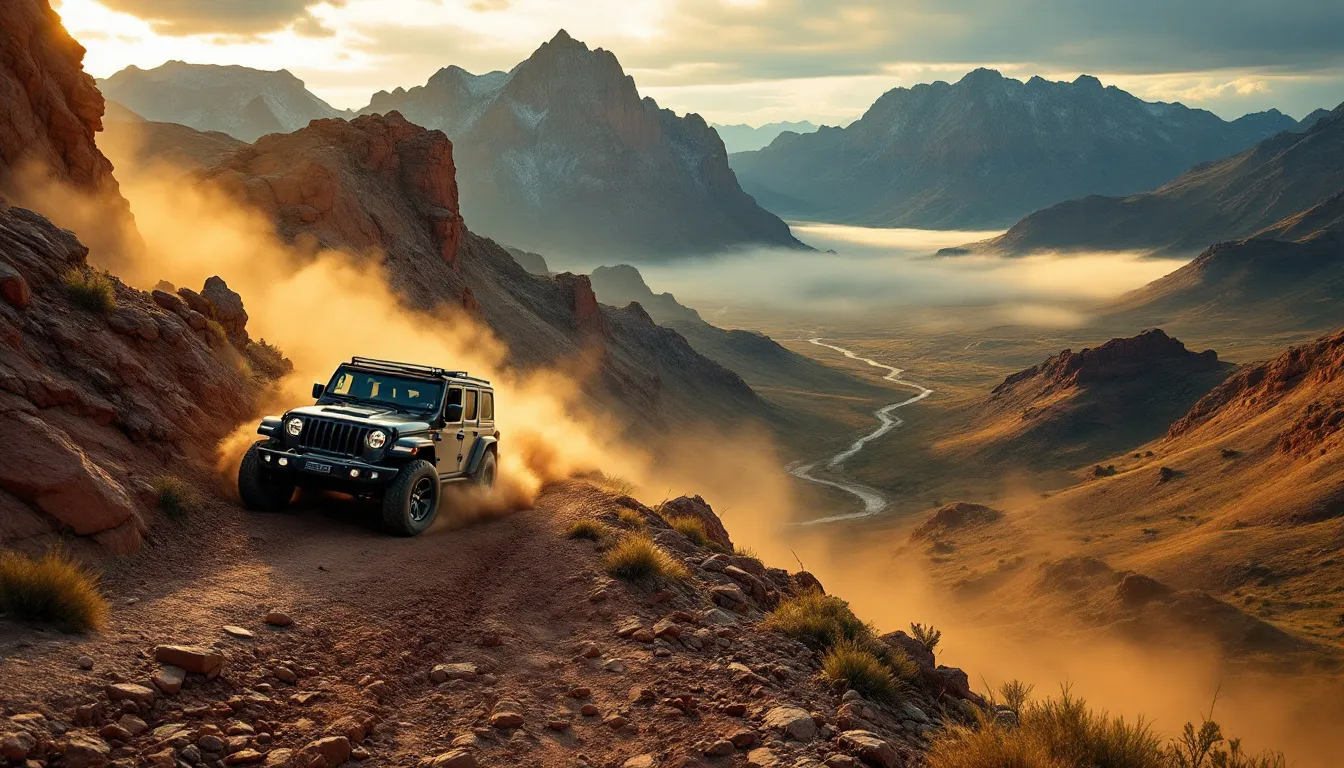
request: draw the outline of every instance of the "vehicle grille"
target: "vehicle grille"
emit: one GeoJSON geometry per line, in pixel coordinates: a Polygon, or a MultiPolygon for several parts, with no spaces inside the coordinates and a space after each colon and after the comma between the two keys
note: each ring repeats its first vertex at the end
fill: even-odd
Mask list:
{"type": "Polygon", "coordinates": [[[361,454],[367,436],[373,428],[340,421],[318,418],[308,418],[298,438],[298,442],[301,447],[320,451],[352,456],[361,454]]]}

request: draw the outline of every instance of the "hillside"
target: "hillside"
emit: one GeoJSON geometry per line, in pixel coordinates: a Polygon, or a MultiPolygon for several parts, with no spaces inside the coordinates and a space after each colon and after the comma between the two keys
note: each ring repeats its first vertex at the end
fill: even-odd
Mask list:
{"type": "Polygon", "coordinates": [[[463,214],[476,230],[525,250],[629,258],[664,258],[753,246],[801,248],[785,224],[740,189],[718,135],[697,115],[679,116],[641,95],[612,52],[591,49],[562,32],[510,71],[476,76],[454,66],[439,71],[424,86],[376,94],[361,114],[400,113],[413,123],[443,131],[454,142],[463,192],[463,214]]]}
{"type": "Polygon", "coordinates": [[[156,163],[165,164],[181,171],[192,171],[211,164],[222,155],[245,143],[219,131],[200,131],[177,123],[127,119],[125,113],[105,118],[103,130],[98,138],[98,144],[104,151],[129,161],[136,167],[143,167],[156,163]]]}
{"type": "Polygon", "coordinates": [[[978,245],[981,249],[1021,255],[1033,251],[1132,250],[1169,254],[1197,253],[1215,243],[1243,239],[1328,199],[1344,189],[1344,104],[1325,117],[1316,119],[1304,133],[1280,133],[1239,154],[1197,167],[1152,191],[1126,197],[1088,197],[1055,205],[1027,216],[1000,237],[978,245]]]}
{"type": "Polygon", "coordinates": [[[808,121],[784,121],[755,126],[744,124],[721,125],[716,123],[711,125],[721,138],[729,154],[762,149],[770,144],[782,133],[789,132],[804,134],[817,131],[819,126],[808,121]]]}
{"type": "Polygon", "coordinates": [[[97,83],[104,95],[149,121],[182,124],[201,131],[225,133],[241,141],[250,142],[265,134],[294,131],[307,125],[312,120],[350,114],[337,110],[308,91],[303,82],[286,71],[262,71],[239,66],[219,66],[170,61],[148,71],[132,65],[97,83]]]}
{"type": "Polygon", "coordinates": [[[970,412],[967,431],[939,441],[937,448],[956,454],[974,453],[978,461],[1043,468],[1072,468],[1083,466],[1163,435],[1170,424],[1228,375],[1233,366],[1220,362],[1214,350],[1196,353],[1158,329],[1077,351],[1065,350],[1032,367],[1009,376],[970,412]]]}
{"type": "Polygon", "coordinates": [[[308,240],[363,256],[378,253],[391,285],[411,309],[431,314],[441,307],[452,307],[480,318],[508,346],[508,364],[521,370],[545,366],[580,367],[583,359],[595,367],[585,375],[596,402],[621,414],[626,423],[654,432],[670,423],[716,420],[732,423],[767,416],[771,411],[736,374],[697,354],[677,332],[657,325],[639,308],[616,309],[599,305],[586,275],[539,276],[526,272],[504,248],[468,230],[459,209],[454,146],[440,132],[423,129],[394,114],[319,121],[294,133],[267,136],[221,157],[201,176],[268,215],[285,241],[308,240]]]}
{"type": "Polygon", "coordinates": [[[1197,164],[1238,152],[1260,140],[1299,127],[1293,119],[1274,111],[1226,122],[1211,113],[1175,104],[1146,102],[1086,75],[1071,82],[1051,82],[1036,76],[1024,83],[981,68],[953,84],[939,82],[889,90],[857,121],[845,128],[824,128],[810,135],[784,134],[763,151],[735,154],[730,160],[744,188],[771,210],[790,217],[870,226],[951,229],[984,229],[1006,226],[1034,210],[1084,195],[1133,193],[1154,188],[1197,164]]]}

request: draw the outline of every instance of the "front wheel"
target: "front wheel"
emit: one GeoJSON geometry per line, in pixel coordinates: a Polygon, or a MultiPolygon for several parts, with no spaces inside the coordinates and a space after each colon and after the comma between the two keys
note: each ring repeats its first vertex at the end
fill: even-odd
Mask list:
{"type": "Polygon", "coordinates": [[[245,508],[251,511],[277,512],[285,509],[289,504],[295,492],[295,483],[267,469],[264,465],[258,452],[258,445],[254,443],[245,454],[240,465],[238,480],[239,494],[245,508]]]}
{"type": "Polygon", "coordinates": [[[440,497],[440,482],[437,470],[430,462],[417,460],[409,463],[402,468],[393,483],[387,488],[383,498],[383,523],[388,532],[394,535],[408,537],[418,535],[431,526],[438,512],[440,497]]]}
{"type": "Polygon", "coordinates": [[[481,463],[475,475],[475,483],[480,487],[487,489],[492,489],[496,481],[497,471],[497,459],[494,451],[486,451],[481,463]]]}

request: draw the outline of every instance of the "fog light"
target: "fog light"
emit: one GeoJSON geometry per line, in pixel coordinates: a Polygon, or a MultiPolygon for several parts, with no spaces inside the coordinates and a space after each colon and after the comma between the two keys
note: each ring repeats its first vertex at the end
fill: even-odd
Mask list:
{"type": "Polygon", "coordinates": [[[278,464],[283,467],[288,465],[288,459],[283,457],[278,459],[278,464]]]}
{"type": "Polygon", "coordinates": [[[359,469],[350,469],[350,478],[358,478],[360,475],[359,469]]]}
{"type": "Polygon", "coordinates": [[[272,457],[269,455],[265,455],[264,458],[265,462],[269,463],[272,461],[272,457]]]}
{"type": "Polygon", "coordinates": [[[378,472],[374,472],[372,473],[371,474],[371,480],[375,480],[379,479],[379,474],[378,472]]]}

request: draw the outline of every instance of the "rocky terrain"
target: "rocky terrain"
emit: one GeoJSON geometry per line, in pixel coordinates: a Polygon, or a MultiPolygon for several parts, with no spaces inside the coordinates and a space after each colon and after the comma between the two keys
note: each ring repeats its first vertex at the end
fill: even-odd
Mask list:
{"type": "Polygon", "coordinates": [[[171,61],[148,70],[131,66],[97,83],[104,95],[150,121],[181,124],[201,131],[225,133],[243,142],[250,142],[269,133],[294,131],[307,125],[311,120],[350,115],[347,111],[337,110],[308,91],[303,82],[286,71],[262,71],[239,66],[220,66],[171,61]]]}
{"type": "Polygon", "coordinates": [[[939,82],[891,90],[878,99],[862,118],[845,128],[824,128],[812,134],[783,134],[766,149],[733,155],[731,162],[745,189],[771,210],[791,217],[875,226],[962,229],[1005,227],[1033,210],[1084,195],[1131,194],[1156,187],[1199,163],[1230,155],[1280,132],[1300,129],[1297,121],[1273,111],[1226,122],[1206,111],[1189,109],[1178,103],[1149,103],[1085,74],[1071,83],[1032,78],[1024,83],[981,68],[954,84],[939,82]]]}
{"type": "Polygon", "coordinates": [[[999,237],[973,247],[1018,255],[1034,251],[1125,250],[1192,255],[1218,242],[1242,240],[1325,201],[1341,192],[1340,175],[1344,165],[1344,105],[1325,116],[1314,119],[1305,131],[1277,134],[1236,155],[1198,166],[1151,191],[1124,197],[1091,196],[1060,203],[1027,216],[999,237]]]}
{"type": "Polygon", "coordinates": [[[896,768],[913,762],[943,719],[964,720],[983,704],[960,670],[938,665],[917,641],[898,631],[881,639],[893,652],[911,657],[915,676],[897,701],[877,701],[823,682],[814,649],[761,626],[766,614],[781,600],[820,587],[813,576],[766,567],[753,558],[724,553],[716,542],[702,547],[669,528],[664,516],[718,520],[697,498],[680,499],[657,511],[581,481],[550,487],[536,508],[479,526],[397,542],[310,510],[242,521],[234,514],[214,522],[214,551],[192,563],[148,555],[126,562],[105,584],[116,602],[110,629],[90,638],[35,634],[0,625],[0,640],[9,673],[0,678],[0,749],[19,765],[80,767],[133,765],[402,766],[705,766],[726,765],[896,768]],[[599,561],[608,544],[565,538],[566,527],[579,520],[646,527],[656,542],[690,570],[686,582],[642,586],[607,578],[599,561]]]}
{"type": "Polygon", "coordinates": [[[612,52],[589,48],[562,31],[508,73],[496,72],[476,76],[454,66],[439,71],[424,86],[375,94],[362,114],[398,112],[414,123],[442,131],[454,142],[463,190],[463,213],[477,231],[526,250],[588,255],[659,258],[756,246],[803,248],[780,219],[759,207],[737,184],[720,137],[697,114],[679,116],[640,95],[612,52]]]}
{"type": "Polygon", "coordinates": [[[1220,361],[1212,349],[1198,354],[1157,328],[1130,338],[1119,338],[1079,351],[1065,350],[1037,365],[1009,376],[975,407],[968,434],[946,440],[945,446],[992,455],[1000,459],[1041,465],[1075,467],[1109,456],[1128,447],[1144,444],[1164,434],[1168,426],[1229,374],[1234,367],[1220,361]]]}

